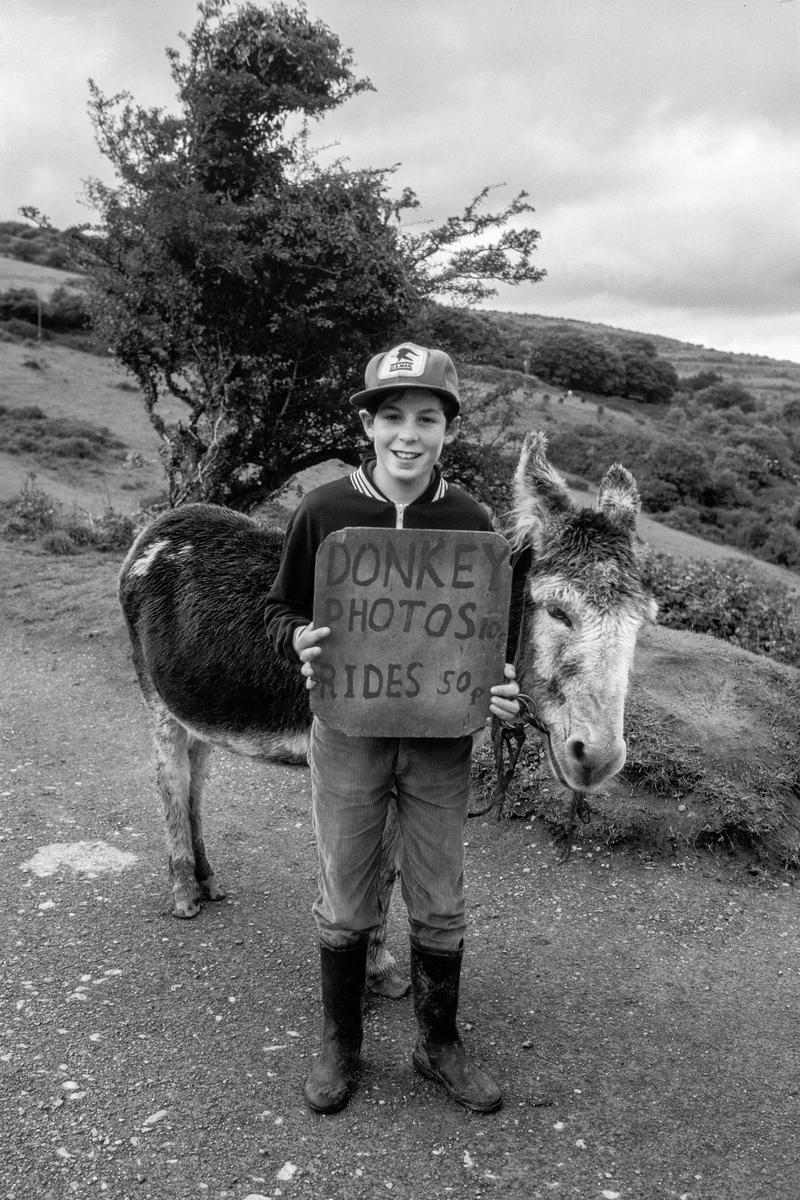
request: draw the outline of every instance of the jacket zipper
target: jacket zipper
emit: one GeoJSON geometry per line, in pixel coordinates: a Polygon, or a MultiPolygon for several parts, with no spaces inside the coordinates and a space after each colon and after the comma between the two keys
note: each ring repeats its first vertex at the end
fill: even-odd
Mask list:
{"type": "Polygon", "coordinates": [[[404,512],[407,505],[404,503],[399,503],[395,502],[396,514],[396,520],[395,529],[404,529],[404,512]]]}

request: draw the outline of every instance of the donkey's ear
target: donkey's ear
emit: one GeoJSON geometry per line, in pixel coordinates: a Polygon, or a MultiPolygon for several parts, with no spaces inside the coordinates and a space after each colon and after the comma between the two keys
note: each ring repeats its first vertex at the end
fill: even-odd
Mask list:
{"type": "Polygon", "coordinates": [[[547,524],[562,517],[573,508],[565,481],[551,465],[546,458],[547,438],[543,432],[532,432],[526,435],[514,479],[515,506],[513,516],[512,542],[519,546],[527,542],[533,545],[534,550],[541,551],[544,540],[544,529],[547,524]]]}
{"type": "Polygon", "coordinates": [[[634,477],[621,464],[616,463],[609,468],[601,482],[598,495],[598,507],[612,522],[633,535],[635,531],[637,516],[641,509],[641,498],[634,477]]]}

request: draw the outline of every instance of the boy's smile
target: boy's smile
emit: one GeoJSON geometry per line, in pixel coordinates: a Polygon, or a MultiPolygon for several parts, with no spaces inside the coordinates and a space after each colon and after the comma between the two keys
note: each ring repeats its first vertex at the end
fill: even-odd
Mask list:
{"type": "Polygon", "coordinates": [[[443,446],[455,439],[460,421],[458,416],[448,423],[442,400],[437,394],[422,388],[410,388],[389,395],[374,414],[363,408],[360,413],[365,431],[374,444],[377,461],[374,473],[374,482],[389,499],[398,503],[409,503],[420,496],[426,489],[443,446]]]}

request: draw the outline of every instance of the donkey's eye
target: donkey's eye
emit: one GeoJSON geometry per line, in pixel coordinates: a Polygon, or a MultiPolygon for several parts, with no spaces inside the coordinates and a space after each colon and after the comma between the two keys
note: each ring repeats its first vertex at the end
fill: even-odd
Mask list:
{"type": "Polygon", "coordinates": [[[572,628],[572,621],[564,609],[554,605],[550,605],[546,607],[548,615],[555,621],[566,626],[568,628],[572,628]]]}

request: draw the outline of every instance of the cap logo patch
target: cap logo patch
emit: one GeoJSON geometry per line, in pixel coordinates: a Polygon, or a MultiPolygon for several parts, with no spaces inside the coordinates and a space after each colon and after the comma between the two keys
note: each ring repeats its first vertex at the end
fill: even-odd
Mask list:
{"type": "Polygon", "coordinates": [[[411,343],[406,343],[395,348],[385,355],[378,368],[377,376],[379,380],[384,380],[398,378],[417,378],[423,375],[428,355],[426,350],[411,343]]]}

